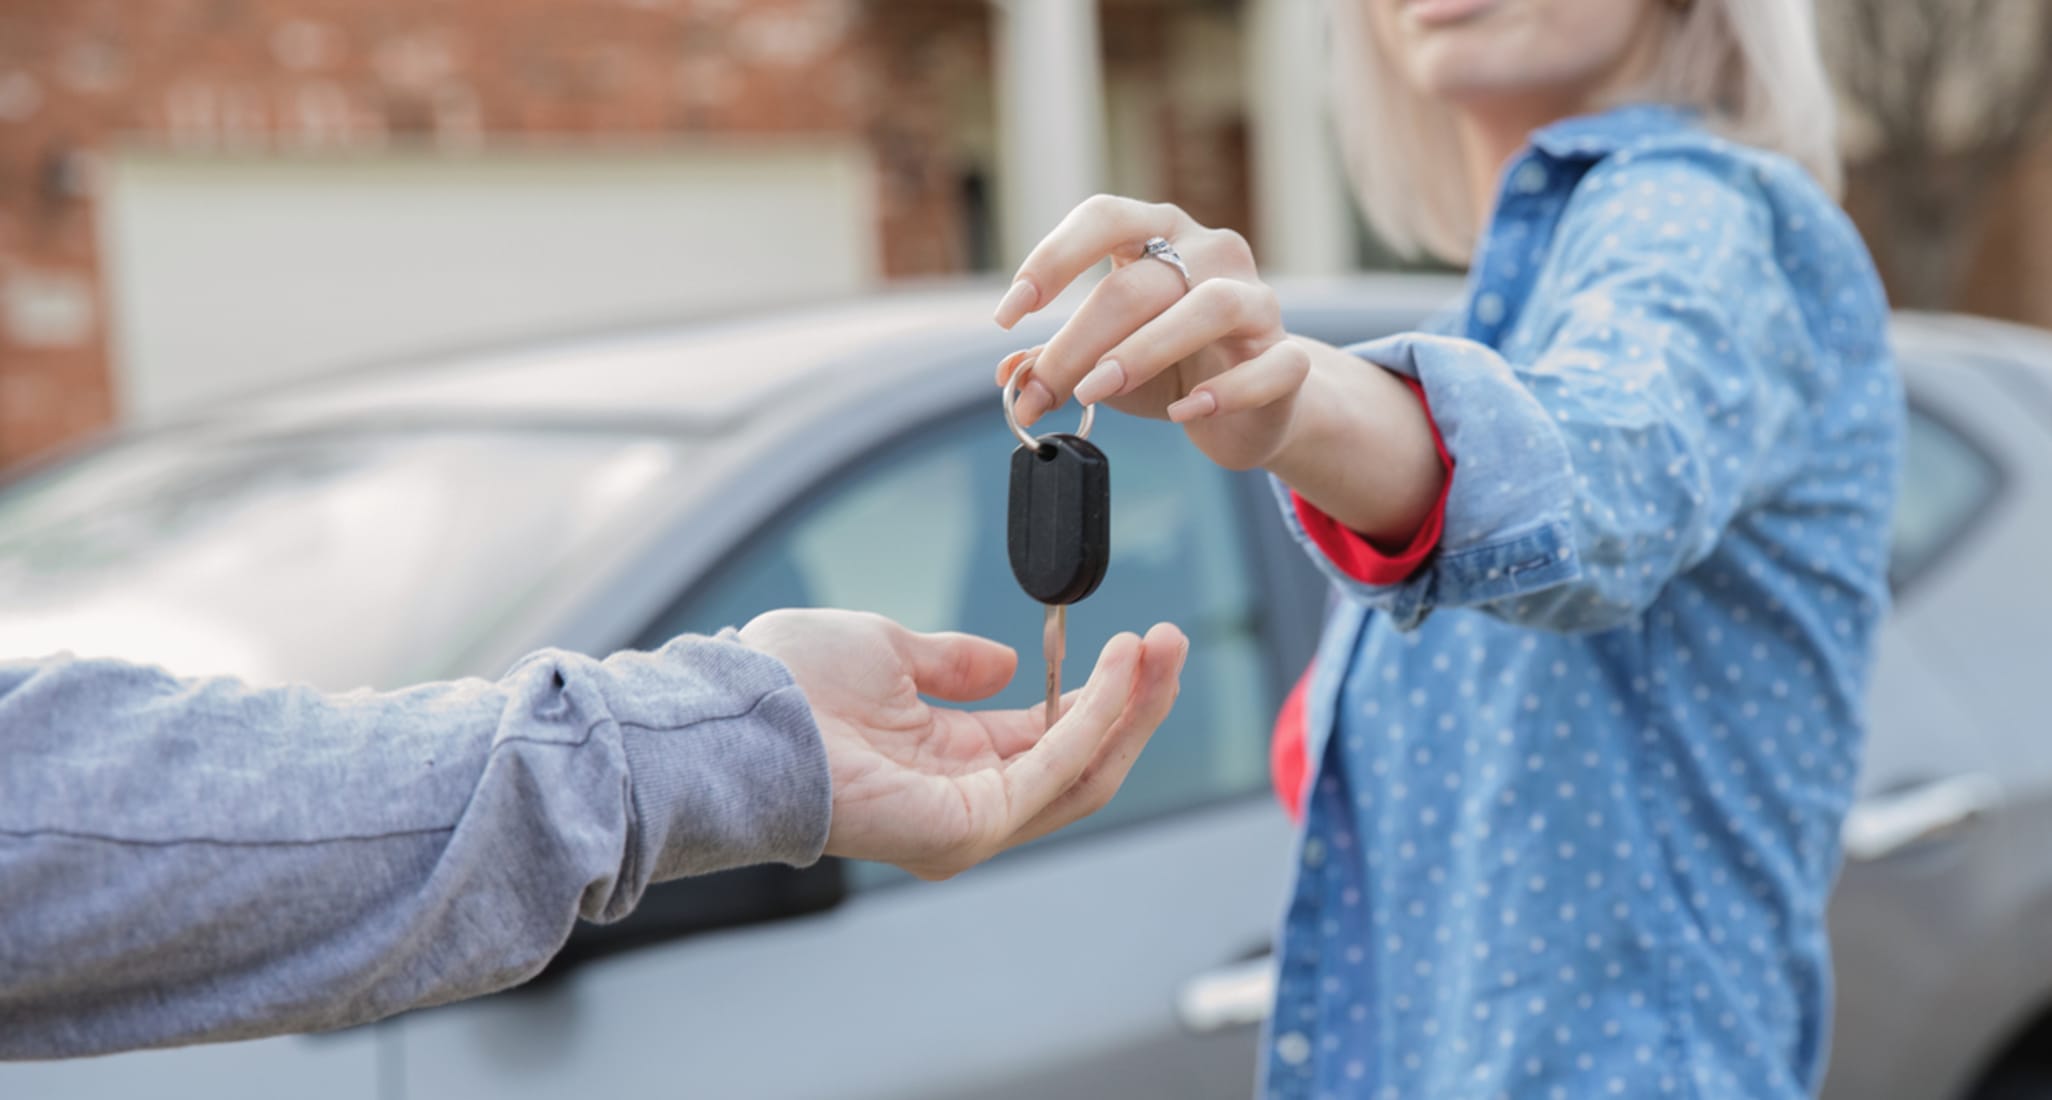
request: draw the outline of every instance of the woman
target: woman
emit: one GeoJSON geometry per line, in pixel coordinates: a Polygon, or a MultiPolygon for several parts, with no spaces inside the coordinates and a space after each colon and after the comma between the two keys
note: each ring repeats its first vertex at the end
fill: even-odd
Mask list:
{"type": "Polygon", "coordinates": [[[1830,1002],[1824,909],[1862,738],[1862,689],[1886,601],[1885,552],[1901,433],[1901,396],[1884,337],[1885,303],[1863,246],[1835,205],[1831,112],[1809,5],[1791,0],[1336,0],[1339,118],[1366,212],[1391,242],[1470,264],[1467,295],[1443,333],[1404,335],[1343,351],[1286,333],[1244,241],[1167,208],[1100,196],[1080,206],[1034,250],[996,313],[1008,327],[1108,255],[1115,267],[1049,344],[1008,358],[999,379],[1027,370],[1019,411],[1029,423],[1070,397],[1179,423],[1221,465],[1272,472],[1286,516],[1343,593],[1311,675],[1301,864],[1278,952],[1281,984],[1264,1061],[1268,1096],[1792,1098],[1813,1092],[1822,1073],[1830,1002]]]}

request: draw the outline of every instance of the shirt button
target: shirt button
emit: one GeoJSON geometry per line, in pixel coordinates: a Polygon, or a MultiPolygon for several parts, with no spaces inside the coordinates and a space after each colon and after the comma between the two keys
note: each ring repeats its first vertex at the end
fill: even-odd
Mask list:
{"type": "Polygon", "coordinates": [[[1501,295],[1493,291],[1480,294],[1476,300],[1475,309],[1476,316],[1483,324],[1494,326],[1502,321],[1505,311],[1505,302],[1501,295]]]}
{"type": "Polygon", "coordinates": [[[1527,162],[1517,170],[1513,177],[1513,188],[1519,192],[1526,194],[1537,194],[1545,190],[1549,182],[1549,176],[1546,170],[1541,164],[1534,162],[1527,162]]]}
{"type": "Polygon", "coordinates": [[[1315,868],[1323,865],[1325,854],[1324,845],[1321,839],[1313,837],[1306,840],[1303,847],[1302,859],[1306,866],[1315,868]]]}
{"type": "Polygon", "coordinates": [[[1276,1051],[1279,1058],[1286,1064],[1293,1066],[1300,1066],[1310,1057],[1311,1045],[1307,1037],[1302,1032],[1292,1031],[1279,1036],[1276,1041],[1276,1051]]]}

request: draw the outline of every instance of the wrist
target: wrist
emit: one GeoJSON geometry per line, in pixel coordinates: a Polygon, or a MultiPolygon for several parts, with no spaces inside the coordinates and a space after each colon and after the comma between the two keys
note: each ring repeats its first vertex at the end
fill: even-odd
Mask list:
{"type": "Polygon", "coordinates": [[[1436,506],[1447,478],[1430,415],[1409,382],[1374,364],[1327,345],[1315,345],[1311,371],[1301,391],[1298,412],[1282,445],[1264,468],[1317,509],[1378,545],[1405,546],[1436,506]]]}
{"type": "Polygon", "coordinates": [[[1317,474],[1330,440],[1345,433],[1342,426],[1349,417],[1335,407],[1349,398],[1345,388],[1334,383],[1323,357],[1314,352],[1311,368],[1297,394],[1292,414],[1275,449],[1259,467],[1295,489],[1299,480],[1318,481],[1317,474]]]}

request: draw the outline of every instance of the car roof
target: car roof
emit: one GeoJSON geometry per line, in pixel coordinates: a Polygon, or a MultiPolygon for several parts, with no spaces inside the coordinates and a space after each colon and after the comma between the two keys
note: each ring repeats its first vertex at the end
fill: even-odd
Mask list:
{"type": "MultiPolygon", "coordinates": [[[[187,420],[261,424],[275,429],[418,420],[461,423],[646,424],[676,434],[717,434],[760,415],[775,400],[840,398],[884,384],[875,365],[978,350],[1021,347],[1046,339],[1088,289],[1074,290],[1008,335],[989,320],[1004,285],[991,279],[960,279],[917,284],[850,299],[726,318],[658,325],[389,363],[295,384],[229,403],[187,420]]],[[[1459,289],[1458,278],[1440,275],[1369,275],[1282,281],[1278,288],[1288,308],[1297,313],[1379,313],[1401,322],[1446,306],[1459,289]]]]}
{"type": "MultiPolygon", "coordinates": [[[[728,317],[649,325],[401,360],[287,385],[185,418],[264,431],[399,425],[607,427],[648,429],[672,435],[716,436],[784,410],[795,417],[878,390],[895,376],[890,365],[929,366],[936,357],[991,356],[1046,340],[1088,291],[1079,286],[1008,334],[989,321],[1003,283],[985,277],[925,281],[853,298],[728,317]]],[[[1459,276],[1427,273],[1360,273],[1330,277],[1278,279],[1275,285],[1292,320],[1362,318],[1370,328],[1406,328],[1452,302],[1462,286],[1459,276]]],[[[2002,360],[2052,395],[2052,334],[2005,322],[1946,314],[1898,313],[1892,333],[1908,369],[1932,360],[2002,360]]]]}
{"type": "Polygon", "coordinates": [[[1916,311],[1897,311],[1894,315],[1893,331],[1899,340],[1906,340],[1921,348],[1970,351],[1982,354],[1992,352],[2040,364],[2045,369],[2052,369],[2045,356],[2052,351],[2052,332],[2009,321],[1963,314],[1916,311]]]}

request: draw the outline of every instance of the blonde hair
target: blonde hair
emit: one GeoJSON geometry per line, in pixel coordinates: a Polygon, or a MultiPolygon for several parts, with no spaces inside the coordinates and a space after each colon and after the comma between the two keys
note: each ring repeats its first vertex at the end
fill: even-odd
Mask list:
{"type": "MultiPolygon", "coordinates": [[[[1841,183],[1835,103],[1818,48],[1813,0],[1694,0],[1675,12],[1654,78],[1626,100],[1668,103],[1702,110],[1710,127],[1729,139],[1786,155],[1803,166],[1827,192],[1837,196],[1841,183]]],[[[1358,201],[1371,226],[1400,254],[1415,257],[1422,251],[1452,263],[1466,263],[1480,233],[1470,202],[1469,172],[1449,105],[1431,99],[1412,88],[1398,65],[1385,56],[1366,9],[1371,0],[1332,0],[1333,92],[1342,153],[1358,201]]]]}

